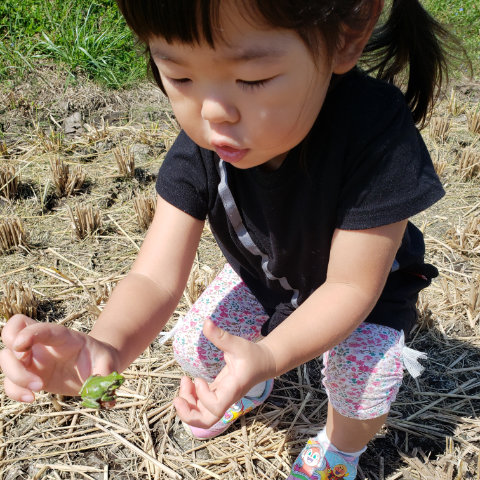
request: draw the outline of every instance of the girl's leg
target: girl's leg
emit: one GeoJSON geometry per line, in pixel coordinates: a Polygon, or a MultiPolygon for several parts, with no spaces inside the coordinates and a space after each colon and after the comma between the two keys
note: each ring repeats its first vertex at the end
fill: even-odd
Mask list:
{"type": "Polygon", "coordinates": [[[403,358],[404,338],[403,333],[388,327],[364,323],[347,339],[324,355],[323,383],[329,398],[329,408],[326,428],[328,437],[341,451],[357,451],[368,443],[383,424],[401,385],[403,377],[403,358]]]}
{"type": "Polygon", "coordinates": [[[364,323],[348,338],[343,342],[324,354],[323,382],[329,398],[328,414],[326,427],[314,438],[310,440],[293,465],[290,479],[298,478],[305,479],[322,478],[321,473],[327,474],[329,470],[340,479],[354,480],[359,457],[364,450],[366,445],[374,436],[385,421],[391,404],[394,400],[402,382],[403,374],[403,364],[402,359],[404,343],[403,333],[387,327],[364,323]]]}
{"type": "MultiPolygon", "coordinates": [[[[184,370],[192,376],[203,378],[209,382],[213,381],[225,364],[223,353],[204,336],[202,330],[205,319],[209,318],[218,326],[232,334],[253,341],[261,339],[261,327],[268,318],[263,308],[250,291],[227,263],[221,272],[198,299],[181,323],[175,335],[173,345],[175,357],[184,370]]],[[[207,439],[221,434],[238,418],[264,402],[272,390],[273,381],[269,380],[253,387],[244,398],[240,399],[227,410],[222,418],[214,425],[208,429],[186,426],[187,431],[198,439],[207,439]]]]}
{"type": "Polygon", "coordinates": [[[362,420],[346,417],[337,412],[329,401],[328,408],[327,423],[325,429],[327,437],[330,439],[331,443],[341,451],[346,452],[355,452],[359,451],[367,445],[370,440],[374,437],[386,421],[388,414],[385,414],[378,417],[366,420],[362,420]]]}
{"type": "Polygon", "coordinates": [[[261,338],[261,327],[268,318],[263,308],[243,282],[228,264],[227,264],[214,280],[201,295],[181,322],[173,341],[173,349],[176,360],[187,373],[194,377],[201,377],[211,383],[224,366],[223,352],[213,345],[203,334],[202,330],[205,319],[209,318],[217,325],[231,334],[253,341],[261,338]]]}

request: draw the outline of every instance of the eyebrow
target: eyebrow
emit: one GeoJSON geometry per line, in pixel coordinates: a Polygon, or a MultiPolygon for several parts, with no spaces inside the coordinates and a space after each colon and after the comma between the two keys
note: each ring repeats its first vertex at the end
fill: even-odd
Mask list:
{"type": "MultiPolygon", "coordinates": [[[[240,49],[230,54],[222,56],[222,60],[233,63],[238,62],[244,62],[260,60],[267,61],[270,59],[274,60],[283,56],[286,54],[285,50],[277,47],[251,47],[253,48],[240,49]]],[[[154,48],[150,50],[152,57],[179,65],[185,64],[180,59],[170,55],[161,50],[154,48]]]]}

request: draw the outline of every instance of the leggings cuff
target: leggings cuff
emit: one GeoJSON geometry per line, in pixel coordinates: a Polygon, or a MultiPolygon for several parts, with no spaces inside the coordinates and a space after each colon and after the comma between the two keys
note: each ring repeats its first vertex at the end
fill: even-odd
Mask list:
{"type": "Polygon", "coordinates": [[[403,364],[405,368],[413,378],[417,378],[424,372],[425,368],[418,360],[425,360],[428,358],[426,354],[417,350],[415,350],[405,346],[404,333],[402,330],[402,336],[400,340],[403,346],[402,351],[402,358],[403,364]]]}

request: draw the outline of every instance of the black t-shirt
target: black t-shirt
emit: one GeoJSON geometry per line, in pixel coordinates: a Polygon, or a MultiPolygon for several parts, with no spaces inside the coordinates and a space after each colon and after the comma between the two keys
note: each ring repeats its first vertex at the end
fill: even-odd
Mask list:
{"type": "MultiPolygon", "coordinates": [[[[265,171],[261,166],[243,170],[226,163],[227,181],[244,225],[257,247],[268,257],[268,267],[275,277],[285,277],[290,285],[299,292],[298,303],[302,302],[325,281],[333,232],[337,228],[349,230],[367,229],[392,223],[408,218],[427,208],[443,196],[443,189],[435,173],[429,154],[415,125],[402,93],[395,87],[354,70],[335,81],[328,94],[317,119],[306,139],[289,153],[280,167],[274,171],[265,171]]],[[[253,254],[242,245],[227,215],[218,191],[219,180],[218,157],[215,152],[200,148],[182,131],[160,167],[156,190],[165,200],[194,217],[202,220],[208,218],[213,233],[226,259],[245,282],[272,318],[264,327],[264,334],[276,326],[291,310],[292,292],[284,289],[278,280],[269,280],[261,267],[261,258],[253,254]]],[[[424,244],[422,235],[414,225],[409,223],[387,283],[378,303],[366,321],[390,326],[408,331],[416,321],[415,304],[419,290],[427,285],[436,272],[434,268],[423,263],[424,244]]]]}

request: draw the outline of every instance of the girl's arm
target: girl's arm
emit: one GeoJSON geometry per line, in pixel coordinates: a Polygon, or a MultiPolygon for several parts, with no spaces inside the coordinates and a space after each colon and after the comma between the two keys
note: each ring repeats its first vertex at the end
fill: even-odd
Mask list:
{"type": "Polygon", "coordinates": [[[191,425],[207,428],[220,418],[229,406],[243,396],[252,387],[261,381],[278,376],[322,354],[348,337],[367,316],[376,303],[383,289],[403,236],[407,220],[393,224],[361,231],[336,230],[333,237],[326,281],[296,310],[282,323],[265,338],[256,343],[231,335],[215,326],[212,321],[205,321],[203,332],[217,347],[224,351],[226,366],[209,386],[203,379],[196,379],[194,384],[187,377],[182,380],[179,398],[174,401],[177,411],[182,420],[191,425]]]}
{"type": "Polygon", "coordinates": [[[95,324],[89,335],[112,346],[117,354],[117,369],[122,372],[154,339],[163,328],[175,309],[185,288],[203,228],[204,222],[196,219],[185,213],[158,197],[155,215],[136,260],[130,272],[115,288],[105,308],[95,324]]]}
{"type": "Polygon", "coordinates": [[[189,274],[204,223],[195,219],[159,198],[154,219],[131,271],[115,288],[106,306],[89,335],[58,325],[35,321],[23,315],[16,315],[9,320],[2,331],[2,338],[5,348],[0,351],[0,367],[5,375],[5,392],[13,399],[30,402],[34,400],[33,391],[46,390],[53,393],[76,395],[85,379],[94,372],[105,375],[115,370],[122,371],[149,345],[171,316],[181,296],[189,274]]]}
{"type": "Polygon", "coordinates": [[[326,281],[294,312],[280,325],[259,343],[268,350],[272,362],[273,376],[279,375],[322,354],[348,337],[364,320],[376,304],[384,286],[402,239],[407,221],[400,222],[371,229],[358,231],[336,230],[333,237],[326,281]]]}

